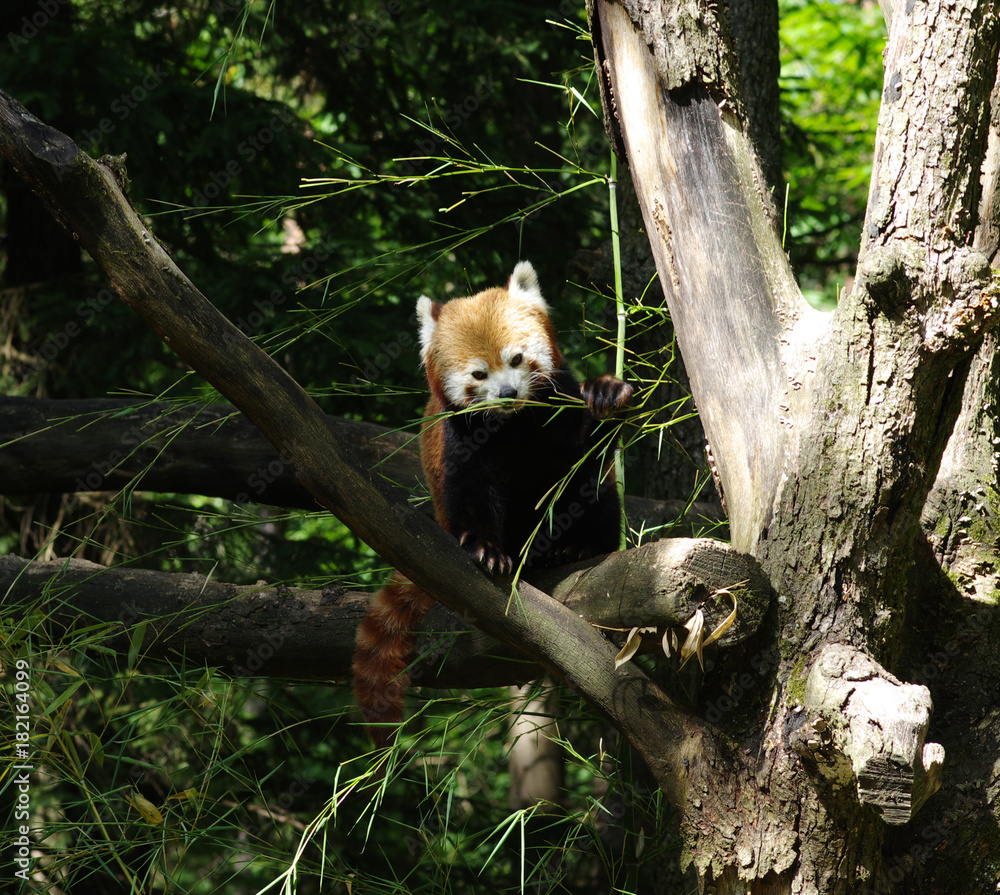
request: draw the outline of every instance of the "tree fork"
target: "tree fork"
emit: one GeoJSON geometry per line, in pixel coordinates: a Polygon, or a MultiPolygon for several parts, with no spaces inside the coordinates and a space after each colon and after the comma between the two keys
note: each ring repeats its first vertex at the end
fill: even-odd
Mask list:
{"type": "Polygon", "coordinates": [[[777,535],[758,553],[779,589],[816,594],[813,626],[790,619],[784,635],[807,650],[816,643],[818,623],[848,613],[834,628],[854,628],[851,641],[885,663],[894,663],[898,629],[905,607],[905,570],[920,514],[962,405],[966,376],[985,335],[995,323],[1000,281],[991,279],[988,258],[971,246],[980,202],[979,174],[987,148],[990,92],[997,79],[998,20],[992,3],[968,1],[947,12],[933,4],[897,4],[893,14],[869,203],[855,287],[834,311],[820,348],[811,412],[812,426],[800,443],[801,473],[785,488],[777,535]],[[801,514],[819,505],[837,522],[838,533],[822,544],[801,514]],[[937,60],[964,59],[961,72],[937,60]]]}
{"type": "MultiPolygon", "coordinates": [[[[997,292],[984,257],[967,246],[976,214],[978,176],[985,151],[986,95],[996,80],[998,23],[992,2],[910,4],[893,18],[870,216],[856,290],[832,315],[821,315],[806,309],[768,216],[731,66],[712,62],[728,58],[724,9],[710,3],[639,4],[594,0],[588,5],[609,133],[626,155],[727,508],[734,544],[760,557],[781,597],[776,701],[762,731],[749,722],[742,732],[758,760],[747,758],[732,780],[693,780],[703,798],[685,809],[686,856],[719,892],[743,892],[743,883],[768,881],[769,891],[832,891],[857,881],[855,867],[878,872],[882,830],[865,821],[861,803],[885,806],[875,788],[866,785],[828,790],[814,774],[812,798],[791,740],[811,667],[850,674],[851,663],[814,665],[824,644],[837,639],[886,662],[893,661],[905,591],[902,585],[922,506],[961,402],[966,371],[995,314],[997,292]],[[946,187],[939,208],[930,202],[942,180],[946,187]],[[736,817],[723,821],[723,805],[737,805],[736,817]],[[795,810],[790,810],[789,791],[799,794],[795,810]],[[908,201],[915,190],[923,204],[908,201]]],[[[912,769],[894,819],[908,817],[931,788],[942,755],[900,745],[887,751],[912,769]]],[[[913,688],[914,700],[890,703],[908,743],[920,741],[931,715],[925,689],[913,688]]],[[[834,746],[855,776],[869,767],[861,757],[879,752],[871,729],[864,744],[838,737],[834,746]]]]}

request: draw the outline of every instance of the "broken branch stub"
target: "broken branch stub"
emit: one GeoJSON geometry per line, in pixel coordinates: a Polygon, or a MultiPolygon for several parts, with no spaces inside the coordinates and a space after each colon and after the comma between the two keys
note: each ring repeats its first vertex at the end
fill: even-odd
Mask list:
{"type": "Polygon", "coordinates": [[[649,543],[639,547],[556,569],[532,570],[525,578],[597,626],[624,630],[647,626],[661,630],[670,627],[682,628],[699,608],[703,612],[706,635],[716,630],[729,618],[735,600],[739,607],[735,621],[720,632],[719,643],[724,649],[745,641],[756,632],[772,600],[774,591],[755,558],[719,541],[706,538],[672,538],[649,543]]]}
{"type": "Polygon", "coordinates": [[[861,651],[842,643],[825,646],[810,670],[804,700],[808,718],[792,738],[793,749],[816,765],[819,773],[836,785],[856,784],[860,802],[874,808],[888,824],[903,824],[910,820],[925,800],[939,788],[945,749],[937,743],[924,743],[933,708],[929,691],[925,686],[902,683],[861,651]]]}

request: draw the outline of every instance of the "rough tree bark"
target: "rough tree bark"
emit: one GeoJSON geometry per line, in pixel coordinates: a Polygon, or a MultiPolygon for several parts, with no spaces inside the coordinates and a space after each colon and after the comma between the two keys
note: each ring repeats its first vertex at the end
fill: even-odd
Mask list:
{"type": "MultiPolygon", "coordinates": [[[[929,687],[937,706],[931,733],[945,747],[948,758],[946,785],[924,809],[914,829],[886,839],[896,877],[906,876],[900,892],[993,891],[1000,874],[1000,781],[995,770],[1000,750],[1000,664],[997,660],[1000,635],[997,596],[1000,589],[1000,501],[998,497],[998,447],[1000,440],[1000,357],[995,330],[987,335],[969,370],[961,410],[922,515],[909,582],[912,634],[905,639],[900,663],[901,675],[929,687]]],[[[979,221],[972,246],[990,259],[993,269],[1000,265],[1000,193],[996,190],[1000,167],[1000,79],[992,94],[989,145],[983,171],[979,221]]]]}
{"type": "MultiPolygon", "coordinates": [[[[771,697],[719,719],[740,746],[722,760],[708,750],[694,762],[680,809],[686,860],[705,891],[840,892],[876,890],[899,869],[893,862],[905,833],[884,844],[886,825],[906,822],[938,785],[944,756],[940,746],[925,742],[932,704],[926,688],[904,684],[889,673],[903,652],[906,614],[918,605],[909,588],[920,516],[962,401],[967,373],[996,314],[998,292],[983,248],[972,239],[993,181],[979,182],[987,147],[989,94],[997,75],[998,10],[988,0],[899,5],[892,20],[872,186],[856,285],[833,315],[819,315],[805,307],[772,226],[737,81],[724,8],[709,3],[669,2],[658,5],[592,0],[590,17],[610,134],[628,161],[729,515],[734,544],[758,556],[781,597],[764,656],[774,656],[771,697]]],[[[996,487],[995,455],[978,468],[983,503],[996,487]]],[[[993,600],[996,581],[980,575],[993,600]]],[[[916,885],[918,869],[901,874],[916,885]]],[[[995,551],[986,562],[995,572],[995,551]]]]}

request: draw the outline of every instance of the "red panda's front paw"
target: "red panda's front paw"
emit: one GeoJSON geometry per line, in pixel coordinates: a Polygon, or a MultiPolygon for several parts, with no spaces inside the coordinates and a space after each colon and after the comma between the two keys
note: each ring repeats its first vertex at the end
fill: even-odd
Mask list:
{"type": "Polygon", "coordinates": [[[594,379],[588,380],[581,385],[581,391],[591,413],[596,419],[602,419],[627,406],[633,394],[633,386],[610,374],[606,374],[594,379]]]}
{"type": "Polygon", "coordinates": [[[469,551],[473,558],[488,574],[496,576],[507,576],[513,572],[514,564],[512,558],[503,552],[498,545],[487,539],[474,536],[471,532],[464,532],[459,540],[461,545],[469,551]]]}

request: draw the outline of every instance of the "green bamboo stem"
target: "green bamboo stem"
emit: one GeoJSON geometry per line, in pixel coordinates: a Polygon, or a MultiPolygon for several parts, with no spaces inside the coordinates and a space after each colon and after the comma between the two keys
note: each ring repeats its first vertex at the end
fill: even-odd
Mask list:
{"type": "MultiPolygon", "coordinates": [[[[625,310],[623,296],[619,226],[617,206],[617,159],[613,151],[610,155],[609,202],[615,284],[615,293],[617,328],[615,340],[615,375],[620,379],[624,378],[625,310]]],[[[615,472],[620,504],[622,508],[623,520],[622,531],[619,548],[625,550],[627,538],[627,524],[625,524],[624,507],[625,488],[622,440],[619,435],[615,450],[615,472]]]]}

